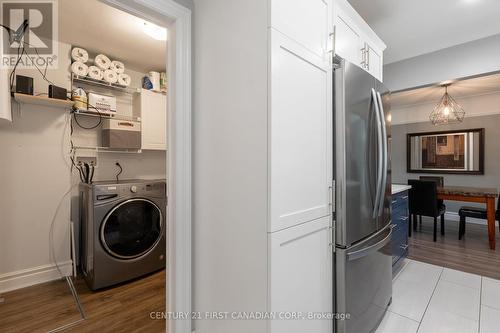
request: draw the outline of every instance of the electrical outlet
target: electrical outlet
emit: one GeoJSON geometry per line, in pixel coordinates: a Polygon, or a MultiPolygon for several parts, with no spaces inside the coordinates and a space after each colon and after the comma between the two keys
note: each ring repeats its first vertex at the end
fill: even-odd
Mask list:
{"type": "Polygon", "coordinates": [[[94,165],[92,166],[97,167],[97,159],[96,157],[92,157],[78,156],[76,159],[76,164],[79,165],[85,163],[89,164],[90,165],[94,165]]]}

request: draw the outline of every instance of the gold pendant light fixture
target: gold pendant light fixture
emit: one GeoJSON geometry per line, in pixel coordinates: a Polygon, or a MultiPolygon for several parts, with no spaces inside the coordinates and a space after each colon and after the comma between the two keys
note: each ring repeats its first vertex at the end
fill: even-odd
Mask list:
{"type": "Polygon", "coordinates": [[[452,123],[462,122],[464,118],[465,114],[464,110],[448,93],[448,88],[449,84],[444,85],[445,89],[445,93],[430,115],[429,117],[433,125],[444,125],[452,123]]]}

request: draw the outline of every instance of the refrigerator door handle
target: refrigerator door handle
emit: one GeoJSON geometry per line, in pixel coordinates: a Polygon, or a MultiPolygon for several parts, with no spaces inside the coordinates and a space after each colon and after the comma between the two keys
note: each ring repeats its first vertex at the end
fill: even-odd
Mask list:
{"type": "Polygon", "coordinates": [[[347,261],[351,261],[359,259],[366,256],[367,255],[382,248],[387,245],[387,244],[391,239],[393,228],[391,224],[388,234],[383,239],[376,243],[372,245],[366,247],[360,250],[358,250],[346,253],[347,261]]]}
{"type": "Polygon", "coordinates": [[[381,127],[380,113],[378,101],[376,93],[372,87],[371,92],[372,103],[375,109],[376,122],[378,143],[377,146],[378,151],[377,158],[377,178],[376,195],[372,214],[372,218],[376,219],[379,215],[380,211],[381,191],[383,174],[383,161],[382,157],[383,151],[383,143],[381,127]]]}
{"type": "Polygon", "coordinates": [[[380,92],[376,92],[377,98],[378,109],[380,113],[381,127],[382,133],[383,153],[382,157],[383,163],[382,174],[381,199],[379,203],[379,207],[378,216],[382,215],[384,207],[385,199],[384,201],[385,195],[387,178],[388,168],[388,149],[387,134],[385,116],[382,100],[380,92]]]}

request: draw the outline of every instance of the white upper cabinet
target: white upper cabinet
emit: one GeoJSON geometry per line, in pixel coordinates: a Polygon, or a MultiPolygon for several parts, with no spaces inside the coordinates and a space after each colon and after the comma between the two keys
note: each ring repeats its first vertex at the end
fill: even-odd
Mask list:
{"type": "Polygon", "coordinates": [[[333,8],[333,20],[335,35],[334,44],[335,42],[335,53],[346,60],[359,66],[367,71],[380,81],[383,79],[383,52],[387,46],[384,43],[346,0],[335,0],[333,8]]]}
{"type": "Polygon", "coordinates": [[[373,48],[366,42],[365,49],[365,68],[368,72],[381,81],[382,81],[383,67],[382,59],[382,55],[373,48]]]}
{"type": "Polygon", "coordinates": [[[325,56],[328,46],[328,39],[331,28],[331,0],[271,0],[271,26],[282,33],[310,50],[321,57],[325,56]]]}
{"type": "Polygon", "coordinates": [[[358,31],[353,23],[349,21],[349,16],[341,15],[341,11],[335,11],[335,50],[336,54],[345,59],[353,63],[357,64],[361,64],[362,58],[362,53],[360,52],[360,48],[362,44],[361,37],[358,31]]]}
{"type": "Polygon", "coordinates": [[[148,90],[142,89],[140,94],[134,98],[134,108],[140,110],[141,120],[141,127],[142,149],[147,150],[166,150],[167,140],[167,104],[166,95],[148,90]]]}
{"type": "Polygon", "coordinates": [[[317,55],[298,43],[286,37],[278,31],[271,30],[271,52],[269,108],[269,145],[270,233],[302,223],[314,220],[329,215],[330,194],[329,189],[332,179],[332,141],[331,132],[332,128],[331,81],[332,77],[330,63],[323,57],[317,55]]]}

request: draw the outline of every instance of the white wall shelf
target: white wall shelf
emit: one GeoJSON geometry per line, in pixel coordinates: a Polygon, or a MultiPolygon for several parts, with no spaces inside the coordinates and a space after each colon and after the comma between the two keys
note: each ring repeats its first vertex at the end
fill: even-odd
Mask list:
{"type": "Polygon", "coordinates": [[[79,76],[71,73],[71,86],[75,89],[75,83],[81,83],[92,86],[109,89],[129,94],[132,94],[140,92],[140,89],[132,88],[115,83],[110,83],[105,81],[99,80],[95,80],[85,76],[79,76]]]}
{"type": "Polygon", "coordinates": [[[86,77],[76,75],[72,73],[71,78],[73,90],[75,87],[75,83],[80,83],[101,88],[111,89],[111,90],[129,94],[140,93],[140,89],[133,88],[116,84],[109,83],[101,80],[97,80],[86,77]]]}
{"type": "Polygon", "coordinates": [[[82,151],[88,151],[86,152],[92,151],[98,153],[122,153],[135,154],[142,153],[142,149],[126,149],[128,148],[122,149],[112,148],[102,147],[94,146],[96,147],[88,146],[74,146],[73,149],[78,157],[79,154],[75,152],[82,151]]]}
{"type": "Polygon", "coordinates": [[[112,119],[128,121],[141,122],[141,117],[130,116],[117,114],[107,114],[103,113],[99,114],[96,112],[86,110],[78,109],[77,109],[72,111],[72,113],[79,116],[92,117],[107,119],[112,119]]]}
{"type": "Polygon", "coordinates": [[[30,95],[26,94],[14,93],[14,98],[18,103],[23,104],[41,105],[42,106],[61,108],[65,109],[66,108],[71,108],[75,102],[68,100],[64,100],[60,99],[50,98],[46,96],[38,96],[30,95]]]}

